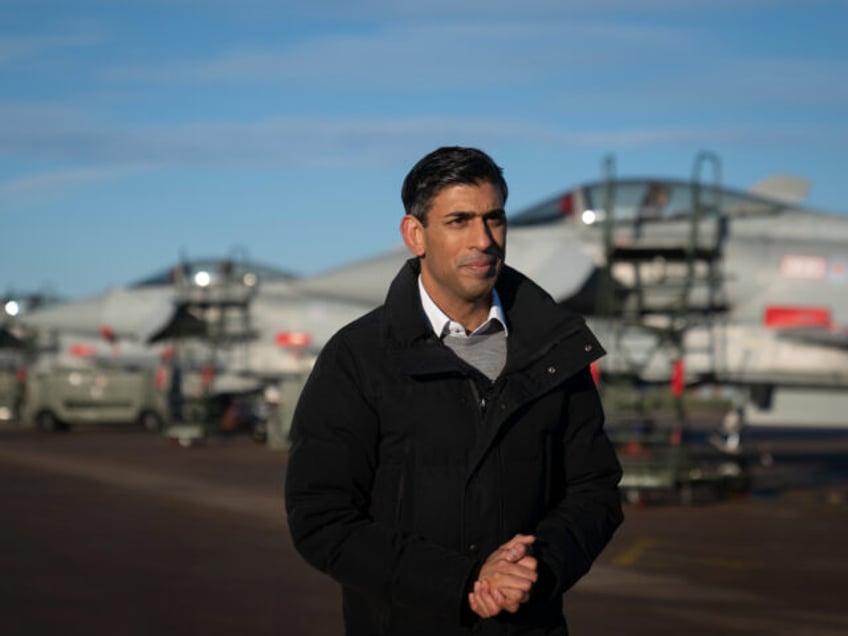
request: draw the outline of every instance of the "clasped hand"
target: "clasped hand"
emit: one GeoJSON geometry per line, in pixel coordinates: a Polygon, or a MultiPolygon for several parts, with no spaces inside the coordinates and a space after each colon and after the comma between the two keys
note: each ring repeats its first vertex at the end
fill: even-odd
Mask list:
{"type": "Polygon", "coordinates": [[[537,561],[530,553],[530,546],[536,541],[534,536],[518,534],[491,554],[483,564],[468,600],[471,609],[482,618],[489,618],[497,615],[502,611],[513,613],[517,612],[521,604],[529,600],[531,591],[538,578],[537,561]]]}

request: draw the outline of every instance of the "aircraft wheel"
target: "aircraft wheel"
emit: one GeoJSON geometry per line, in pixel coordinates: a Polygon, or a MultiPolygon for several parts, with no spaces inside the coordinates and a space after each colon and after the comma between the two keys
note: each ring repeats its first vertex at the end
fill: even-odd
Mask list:
{"type": "Polygon", "coordinates": [[[36,417],[36,424],[38,429],[45,432],[53,432],[68,431],[68,425],[62,422],[50,411],[41,411],[36,417]]]}
{"type": "Polygon", "coordinates": [[[267,429],[265,423],[261,422],[262,423],[257,423],[252,427],[251,434],[252,439],[257,443],[265,443],[267,440],[267,429]]]}
{"type": "Polygon", "coordinates": [[[686,481],[679,485],[679,497],[681,505],[688,506],[693,504],[694,500],[694,485],[690,481],[686,481]]]}
{"type": "Polygon", "coordinates": [[[161,418],[155,413],[151,411],[144,411],[139,417],[139,422],[142,427],[151,432],[157,432],[161,431],[163,423],[161,418]]]}

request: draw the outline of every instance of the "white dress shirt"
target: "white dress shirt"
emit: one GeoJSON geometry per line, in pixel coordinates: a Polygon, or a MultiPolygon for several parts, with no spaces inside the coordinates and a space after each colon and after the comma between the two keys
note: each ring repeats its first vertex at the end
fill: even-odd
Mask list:
{"type": "Polygon", "coordinates": [[[494,320],[502,324],[505,336],[509,334],[501,302],[496,289],[492,289],[492,302],[487,320],[469,334],[461,324],[453,320],[442,311],[431,298],[424,287],[419,274],[418,284],[422,306],[435,334],[440,338],[447,334],[459,337],[469,337],[486,332],[494,320]]]}

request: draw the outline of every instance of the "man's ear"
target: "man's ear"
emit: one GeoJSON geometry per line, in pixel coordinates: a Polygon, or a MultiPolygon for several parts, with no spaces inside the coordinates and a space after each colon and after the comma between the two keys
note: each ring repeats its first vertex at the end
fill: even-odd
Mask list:
{"type": "Polygon", "coordinates": [[[415,217],[411,215],[405,215],[401,222],[401,233],[404,243],[413,255],[420,257],[425,255],[424,229],[422,223],[415,217]]]}

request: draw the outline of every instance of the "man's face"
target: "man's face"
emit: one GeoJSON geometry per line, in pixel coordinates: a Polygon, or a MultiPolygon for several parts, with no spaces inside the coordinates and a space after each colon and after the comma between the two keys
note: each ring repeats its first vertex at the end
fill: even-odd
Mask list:
{"type": "Polygon", "coordinates": [[[444,187],[435,198],[427,214],[426,227],[412,217],[405,217],[402,228],[405,242],[412,252],[420,257],[423,285],[439,307],[452,318],[456,319],[481,306],[488,306],[491,291],[502,268],[505,254],[506,222],[503,199],[498,188],[491,183],[483,182],[476,184],[463,184],[444,187]]]}

